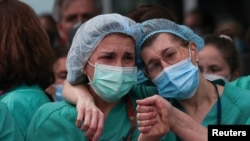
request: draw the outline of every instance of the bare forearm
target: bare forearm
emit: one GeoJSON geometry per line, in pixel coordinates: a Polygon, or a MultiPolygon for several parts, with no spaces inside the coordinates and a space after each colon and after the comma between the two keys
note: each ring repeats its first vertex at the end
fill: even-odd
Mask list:
{"type": "Polygon", "coordinates": [[[85,98],[89,98],[89,100],[93,100],[92,96],[88,93],[90,93],[88,87],[86,85],[82,84],[74,85],[74,86],[70,84],[66,81],[64,82],[63,91],[63,96],[65,100],[73,104],[76,104],[79,99],[83,99],[83,97],[85,98]]]}
{"type": "Polygon", "coordinates": [[[185,113],[175,108],[174,109],[174,121],[172,127],[171,125],[171,130],[184,141],[207,141],[207,136],[208,132],[206,127],[202,126],[201,124],[197,122],[185,113]]]}

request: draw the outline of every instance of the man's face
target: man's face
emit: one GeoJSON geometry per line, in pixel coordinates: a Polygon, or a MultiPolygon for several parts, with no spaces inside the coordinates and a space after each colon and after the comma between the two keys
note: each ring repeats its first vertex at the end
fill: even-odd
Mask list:
{"type": "Polygon", "coordinates": [[[63,7],[62,11],[62,15],[61,20],[59,24],[60,24],[60,32],[62,32],[67,35],[69,31],[72,27],[74,25],[79,22],[85,23],[83,22],[85,22],[97,14],[97,9],[95,8],[95,4],[93,0],[76,0],[63,7]]]}

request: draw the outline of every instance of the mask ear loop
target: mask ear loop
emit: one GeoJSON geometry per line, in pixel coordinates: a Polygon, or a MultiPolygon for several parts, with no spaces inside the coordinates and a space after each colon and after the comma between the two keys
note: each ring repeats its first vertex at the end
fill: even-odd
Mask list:
{"type": "MultiPolygon", "coordinates": [[[[94,81],[91,81],[91,80],[87,73],[85,74],[83,71],[83,67],[81,71],[84,75],[86,75],[89,81],[88,85],[89,84],[90,84],[94,81]]],[[[94,65],[88,61],[87,62],[88,64],[95,68],[95,65],[94,65]]]]}
{"type": "Polygon", "coordinates": [[[87,62],[87,63],[94,67],[96,66],[88,61],[87,62]]]}
{"type": "Polygon", "coordinates": [[[190,46],[190,41],[188,46],[189,52],[189,57],[191,61],[192,59],[192,57],[191,54],[192,56],[190,46]]]}

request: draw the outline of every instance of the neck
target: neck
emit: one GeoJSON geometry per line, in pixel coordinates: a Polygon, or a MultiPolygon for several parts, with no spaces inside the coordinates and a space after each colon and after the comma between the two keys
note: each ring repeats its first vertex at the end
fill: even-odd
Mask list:
{"type": "Polygon", "coordinates": [[[107,102],[102,99],[90,88],[92,95],[94,99],[96,105],[103,113],[105,117],[109,114],[110,110],[120,101],[116,101],[111,103],[107,102]]]}
{"type": "MultiPolygon", "coordinates": [[[[197,121],[202,121],[205,116],[210,110],[217,101],[218,100],[218,96],[216,90],[211,82],[208,81],[202,77],[200,80],[200,84],[195,94],[192,98],[186,100],[180,101],[179,102],[184,108],[186,113],[193,117],[193,118],[197,118],[197,121]]],[[[220,94],[220,91],[219,92],[220,94]]]]}

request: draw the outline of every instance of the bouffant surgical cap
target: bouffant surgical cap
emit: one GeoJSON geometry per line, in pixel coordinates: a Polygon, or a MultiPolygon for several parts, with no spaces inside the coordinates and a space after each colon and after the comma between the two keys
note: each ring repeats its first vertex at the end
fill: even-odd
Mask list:
{"type": "Polygon", "coordinates": [[[191,41],[195,43],[196,44],[199,51],[204,47],[204,42],[203,38],[202,38],[196,34],[189,28],[186,26],[177,24],[169,20],[165,19],[151,19],[153,20],[148,20],[141,23],[141,27],[143,32],[143,36],[139,44],[139,48],[141,48],[142,44],[150,37],[155,34],[160,33],[171,33],[187,41],[191,41]]]}
{"type": "Polygon", "coordinates": [[[67,81],[71,84],[76,84],[86,82],[88,81],[87,76],[82,73],[82,70],[97,46],[101,42],[104,37],[110,34],[115,33],[121,33],[132,37],[135,41],[135,43],[140,40],[140,32],[139,27],[136,23],[136,22],[131,19],[126,17],[119,14],[114,13],[112,14],[104,14],[96,16],[86,22],[80,26],[75,35],[67,57],[66,65],[68,74],[67,75],[67,81]]]}

